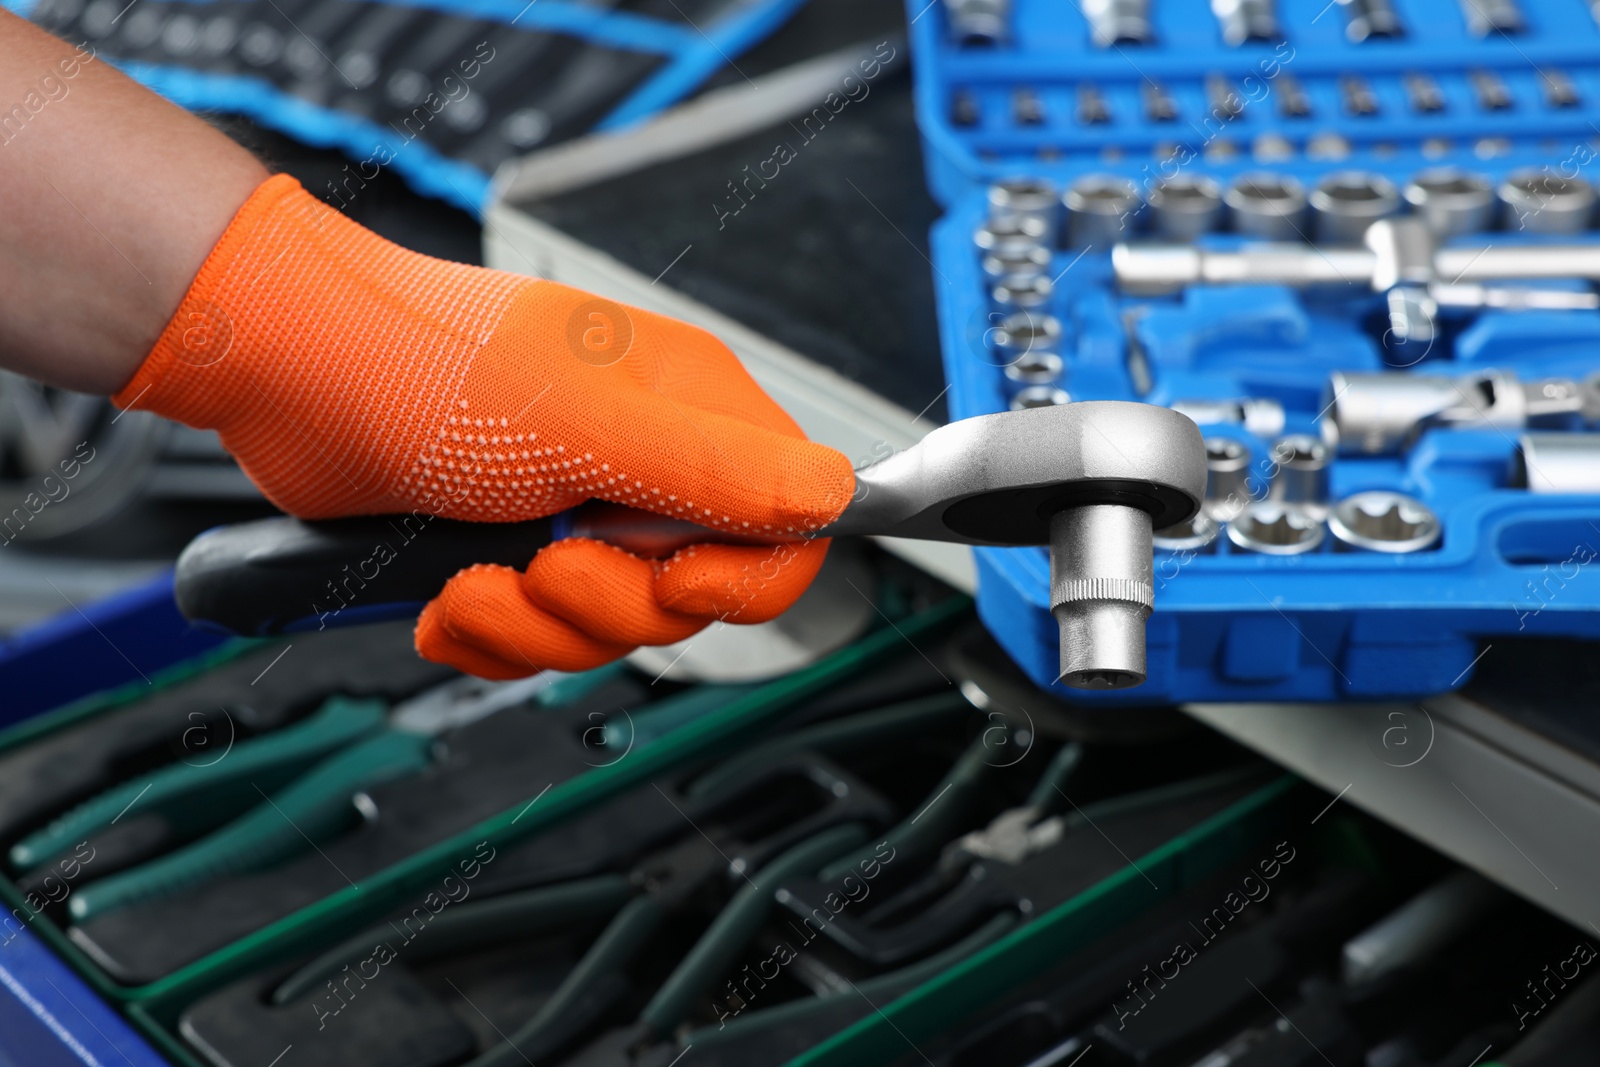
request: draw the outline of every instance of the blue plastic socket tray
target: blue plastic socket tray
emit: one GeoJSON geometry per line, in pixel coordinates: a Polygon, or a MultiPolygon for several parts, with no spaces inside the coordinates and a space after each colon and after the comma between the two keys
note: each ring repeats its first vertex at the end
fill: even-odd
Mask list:
{"type": "MultiPolygon", "coordinates": [[[[1600,18],[1579,0],[1519,0],[1521,32],[1473,35],[1460,0],[1392,0],[1405,36],[1351,41],[1347,6],[1335,0],[1277,0],[1280,38],[1229,45],[1204,0],[1150,0],[1151,39],[1099,48],[1077,2],[1012,0],[996,40],[963,43],[951,21],[959,0],[910,0],[917,99],[931,189],[948,211],[931,236],[951,418],[1006,410],[1019,390],[992,344],[1000,314],[972,238],[988,217],[987,189],[999,179],[1040,178],[1061,189],[1085,175],[1121,175],[1146,192],[1163,177],[1204,174],[1225,186],[1245,172],[1293,176],[1308,190],[1333,171],[1374,171],[1400,187],[1421,170],[1452,165],[1498,182],[1519,169],[1593,181],[1600,156],[1600,18]],[[1416,111],[1417,76],[1436,92],[1437,111],[1416,111]],[[1173,116],[1160,122],[1146,112],[1151,91],[1162,94],[1173,116]],[[1284,115],[1279,96],[1295,91],[1308,114],[1284,115]],[[1215,106],[1231,90],[1239,113],[1228,119],[1215,106]],[[1350,113],[1351,93],[1363,93],[1361,114],[1350,113]]],[[[1486,642],[1518,636],[1600,637],[1600,583],[1588,565],[1600,556],[1600,496],[1531,494],[1516,482],[1517,429],[1430,430],[1400,456],[1335,458],[1327,500],[1374,488],[1402,491],[1435,511],[1444,531],[1434,548],[1405,555],[1338,550],[1331,536],[1313,553],[1282,557],[1237,551],[1224,535],[1206,552],[1157,551],[1146,685],[1130,691],[1058,693],[1097,702],[1367,699],[1421,695],[1464,685],[1486,642]]],[[[1062,321],[1060,387],[1074,399],[1174,400],[1264,398],[1283,405],[1284,428],[1267,435],[1236,425],[1202,425],[1207,437],[1233,437],[1251,452],[1251,494],[1261,493],[1276,433],[1319,433],[1334,371],[1463,376],[1497,369],[1527,381],[1555,376],[1583,379],[1600,368],[1600,311],[1443,311],[1443,337],[1419,351],[1392,343],[1383,294],[1362,286],[1308,290],[1279,285],[1194,286],[1170,296],[1132,296],[1115,285],[1108,246],[1071,247],[1057,239],[1047,269],[1055,290],[1035,311],[1062,321]],[[1130,372],[1130,352],[1141,352],[1147,375],[1130,372]]],[[[978,549],[980,615],[1036,683],[1054,685],[1058,641],[1043,550],[978,549]]],[[[1455,238],[1462,245],[1600,241],[1600,233],[1554,237],[1498,228],[1455,238]]],[[[1128,219],[1124,241],[1150,240],[1149,210],[1128,219]]],[[[1199,238],[1203,247],[1235,248],[1245,237],[1222,231],[1199,238]]],[[[1555,428],[1582,430],[1575,416],[1555,428]]]]}

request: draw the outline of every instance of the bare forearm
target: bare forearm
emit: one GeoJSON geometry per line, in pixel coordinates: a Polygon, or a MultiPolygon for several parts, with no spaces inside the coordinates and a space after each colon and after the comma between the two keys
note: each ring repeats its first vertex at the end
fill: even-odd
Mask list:
{"type": "Polygon", "coordinates": [[[239,207],[268,174],[258,161],[220,132],[126,78],[106,62],[57,39],[13,15],[0,11],[0,203],[7,207],[0,215],[0,366],[52,384],[88,392],[113,393],[130,378],[165,326],[206,256],[239,207]]]}

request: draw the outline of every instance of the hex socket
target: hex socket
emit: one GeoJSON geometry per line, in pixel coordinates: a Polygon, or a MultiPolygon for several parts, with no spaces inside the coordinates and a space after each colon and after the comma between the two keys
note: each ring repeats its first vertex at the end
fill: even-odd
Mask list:
{"type": "Polygon", "coordinates": [[[1376,490],[1354,494],[1339,502],[1329,514],[1328,525],[1340,551],[1370,551],[1394,554],[1417,552],[1431,548],[1439,541],[1442,529],[1437,515],[1422,502],[1400,493],[1376,490]]]}
{"type": "Polygon", "coordinates": [[[1154,532],[1153,547],[1157,550],[1169,552],[1214,553],[1220,532],[1220,525],[1203,510],[1184,522],[1154,532]]]}
{"type": "Polygon", "coordinates": [[[1452,167],[1440,167],[1417,173],[1404,189],[1404,197],[1411,206],[1413,212],[1437,237],[1446,238],[1490,229],[1494,224],[1499,205],[1493,186],[1485,176],[1452,167]]]}
{"type": "Polygon", "coordinates": [[[1266,555],[1298,555],[1315,551],[1325,539],[1325,527],[1321,520],[1300,506],[1272,501],[1260,501],[1249,506],[1229,523],[1227,529],[1229,541],[1239,550],[1266,555]]]}
{"type": "Polygon", "coordinates": [[[1048,301],[1053,290],[1051,279],[1040,271],[1018,274],[1010,274],[996,280],[991,288],[991,296],[995,304],[1002,308],[1027,309],[1039,307],[1048,301]]]}
{"type": "Polygon", "coordinates": [[[1022,247],[1008,246],[989,252],[983,256],[981,264],[986,275],[993,278],[1046,272],[1050,264],[1050,251],[1042,245],[1030,245],[1022,247]]]}
{"type": "Polygon", "coordinates": [[[1119,504],[1095,504],[1070,508],[1053,515],[1050,524],[1051,609],[1060,630],[1060,682],[1072,688],[1101,690],[1131,688],[1146,680],[1145,624],[1154,604],[1152,522],[1149,513],[1119,504]]]}
{"type": "Polygon", "coordinates": [[[1341,171],[1327,175],[1318,182],[1308,198],[1313,213],[1317,240],[1326,244],[1359,244],[1368,228],[1375,221],[1399,213],[1401,202],[1399,192],[1389,179],[1375,173],[1362,171],[1341,171]]]}
{"type": "Polygon", "coordinates": [[[1303,238],[1307,201],[1302,185],[1292,177],[1266,172],[1256,172],[1239,176],[1231,185],[1223,196],[1232,228],[1240,234],[1265,240],[1284,241],[1303,238]]]}
{"type": "Polygon", "coordinates": [[[989,186],[987,196],[991,221],[1017,217],[1030,217],[1040,219],[1046,231],[1053,228],[1058,208],[1058,189],[1046,180],[1027,178],[1015,178],[1000,181],[989,186]]]}
{"type": "Polygon", "coordinates": [[[1006,40],[1009,36],[1010,0],[961,0],[946,4],[947,16],[953,36],[965,46],[993,46],[1006,40]]]}
{"type": "Polygon", "coordinates": [[[1022,353],[1005,365],[1004,372],[1007,378],[1018,383],[1031,386],[1052,384],[1060,379],[1064,370],[1063,360],[1059,354],[1043,350],[1022,353]]]}
{"type": "Polygon", "coordinates": [[[1251,498],[1248,486],[1248,477],[1251,458],[1249,449],[1241,442],[1229,437],[1208,437],[1203,441],[1207,464],[1206,498],[1202,509],[1219,523],[1229,521],[1248,505],[1251,498]]]}
{"type": "Polygon", "coordinates": [[[1044,246],[1050,231],[1047,222],[1038,216],[1028,215],[1006,215],[988,220],[974,232],[974,243],[981,252],[1005,254],[1011,251],[1044,246]]]}
{"type": "Polygon", "coordinates": [[[1036,351],[1054,351],[1059,349],[1063,333],[1060,320],[1053,315],[1027,311],[1019,311],[1005,317],[997,330],[993,332],[992,339],[995,350],[1009,360],[1036,351]]]}
{"type": "Polygon", "coordinates": [[[1301,505],[1313,511],[1326,505],[1332,449],[1322,439],[1308,434],[1296,434],[1279,438],[1273,445],[1272,454],[1275,470],[1268,489],[1268,499],[1284,503],[1301,505]]]}
{"type": "Polygon", "coordinates": [[[1059,387],[1048,385],[1031,385],[1020,390],[1011,400],[1010,405],[1011,410],[1026,410],[1036,408],[1064,405],[1071,402],[1071,395],[1059,387]]]}
{"type": "Polygon", "coordinates": [[[1584,232],[1593,216],[1596,198],[1595,190],[1588,182],[1530,168],[1512,173],[1499,187],[1498,196],[1506,206],[1506,229],[1537,233],[1568,234],[1584,232]]]}
{"type": "Polygon", "coordinates": [[[1174,240],[1189,241],[1218,228],[1222,220],[1223,205],[1221,188],[1216,181],[1203,175],[1179,175],[1157,182],[1150,192],[1149,201],[1155,231],[1162,236],[1174,240]]]}
{"type": "Polygon", "coordinates": [[[1062,198],[1067,212],[1066,242],[1069,247],[1090,247],[1109,250],[1110,246],[1123,239],[1132,231],[1135,220],[1144,203],[1133,180],[1113,175],[1097,174],[1080,177],[1068,187],[1062,198]]]}

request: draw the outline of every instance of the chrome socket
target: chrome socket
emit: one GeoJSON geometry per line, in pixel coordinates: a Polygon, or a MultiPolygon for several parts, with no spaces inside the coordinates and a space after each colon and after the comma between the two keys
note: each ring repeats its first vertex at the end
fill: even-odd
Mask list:
{"type": "Polygon", "coordinates": [[[1276,12],[1276,0],[1211,0],[1212,12],[1218,20],[1224,41],[1230,45],[1236,46],[1251,41],[1275,41],[1281,37],[1276,12]]]}
{"type": "Polygon", "coordinates": [[[1328,514],[1328,526],[1340,551],[1370,551],[1394,554],[1412,553],[1429,549],[1438,542],[1442,531],[1437,515],[1422,502],[1404,494],[1382,490],[1357,493],[1342,500],[1328,514]]]}
{"type": "Polygon", "coordinates": [[[1305,238],[1305,219],[1308,203],[1301,183],[1291,177],[1265,172],[1243,174],[1231,184],[1223,196],[1232,228],[1240,234],[1266,240],[1285,241],[1305,238]]]}
{"type": "Polygon", "coordinates": [[[1227,533],[1230,543],[1239,550],[1258,554],[1282,556],[1300,555],[1315,551],[1325,539],[1325,528],[1321,519],[1297,505],[1268,501],[1261,501],[1250,505],[1227,525],[1227,533]]]}
{"type": "Polygon", "coordinates": [[[1205,499],[1202,504],[1202,510],[1218,522],[1229,522],[1251,503],[1248,481],[1252,453],[1242,442],[1230,437],[1207,437],[1203,442],[1207,464],[1207,482],[1205,499]]]}
{"type": "Polygon", "coordinates": [[[1525,382],[1504,371],[1487,371],[1459,378],[1399,373],[1337,372],[1330,376],[1327,407],[1322,434],[1342,455],[1391,455],[1405,452],[1430,428],[1493,428],[1503,431],[1525,429],[1532,420],[1584,414],[1594,406],[1593,391],[1571,379],[1554,378],[1525,382]]]}
{"type": "Polygon", "coordinates": [[[952,33],[963,45],[982,47],[1002,43],[1008,39],[1011,12],[1010,0],[946,0],[946,13],[952,33]]]}
{"type": "Polygon", "coordinates": [[[1332,450],[1327,443],[1315,436],[1298,434],[1279,438],[1272,447],[1273,474],[1269,482],[1267,500],[1297,505],[1314,514],[1325,512],[1328,495],[1329,472],[1332,458],[1332,450]]]}
{"type": "Polygon", "coordinates": [[[1108,48],[1122,44],[1147,44],[1154,40],[1153,28],[1149,15],[1149,0],[1081,0],[1080,5],[1084,16],[1090,27],[1092,41],[1097,47],[1108,48]]]}
{"type": "Polygon", "coordinates": [[[1153,537],[1153,546],[1156,550],[1175,553],[1184,552],[1203,554],[1215,552],[1221,526],[1202,510],[1185,522],[1156,531],[1153,537]]]}
{"type": "Polygon", "coordinates": [[[1404,198],[1411,206],[1413,213],[1440,239],[1491,229],[1500,205],[1493,186],[1484,176],[1453,167],[1428,169],[1416,174],[1404,189],[1404,198]]]}
{"type": "Polygon", "coordinates": [[[1191,241],[1204,234],[1218,229],[1223,215],[1222,190],[1216,181],[1203,175],[1180,175],[1157,182],[1150,192],[1149,201],[1155,232],[1161,236],[1173,240],[1191,241]]]}
{"type": "Polygon", "coordinates": [[[1019,247],[1009,245],[983,255],[981,266],[986,275],[993,279],[1045,273],[1050,265],[1051,257],[1050,250],[1041,245],[1034,244],[1019,247]]]}
{"type": "Polygon", "coordinates": [[[1047,233],[1054,228],[1059,202],[1057,188],[1048,181],[1026,178],[1014,178],[1000,181],[989,186],[987,196],[991,220],[1015,218],[1038,218],[1044,226],[1042,233],[1047,233]]]}
{"type": "Polygon", "coordinates": [[[1046,385],[1035,385],[1020,390],[1012,399],[1009,406],[1015,411],[1069,404],[1071,400],[1070,394],[1058,387],[1046,385]]]}
{"type": "Polygon", "coordinates": [[[1378,174],[1361,171],[1341,171],[1327,175],[1318,182],[1308,198],[1315,220],[1315,230],[1318,241],[1325,244],[1359,244],[1371,223],[1398,213],[1401,205],[1400,194],[1392,182],[1378,174]]]}
{"type": "Polygon", "coordinates": [[[1009,380],[1024,385],[1048,385],[1059,381],[1064,371],[1064,364],[1061,356],[1055,352],[1039,350],[1022,353],[1004,366],[1004,373],[1009,380]]]}
{"type": "Polygon", "coordinates": [[[1506,229],[1548,234],[1571,234],[1586,231],[1594,214],[1596,195],[1593,186],[1584,181],[1530,168],[1515,172],[1499,185],[1498,196],[1506,206],[1506,229]]]}
{"type": "Polygon", "coordinates": [[[1120,504],[1096,504],[1069,508],[1052,516],[1050,526],[1051,609],[1060,630],[1060,679],[1063,684],[1080,689],[1124,689],[1142,684],[1146,671],[1145,624],[1154,603],[1153,538],[1151,515],[1139,509],[1120,504]]]}
{"type": "Polygon", "coordinates": [[[1482,38],[1497,34],[1515,35],[1524,30],[1524,21],[1521,9],[1515,0],[1460,0],[1460,5],[1469,30],[1475,36],[1482,38]]]}
{"type": "Polygon", "coordinates": [[[1281,402],[1267,398],[1244,397],[1235,399],[1192,398],[1175,400],[1169,405],[1171,409],[1185,415],[1202,427],[1217,424],[1240,425],[1248,432],[1261,437],[1273,437],[1282,433],[1285,425],[1285,413],[1281,402]]]}
{"type": "Polygon", "coordinates": [[[1588,433],[1523,433],[1519,439],[1512,482],[1535,494],[1600,494],[1600,435],[1588,433]]]}
{"type": "Polygon", "coordinates": [[[1090,247],[1106,250],[1130,234],[1143,203],[1133,180],[1112,175],[1099,174],[1079,178],[1068,187],[1062,198],[1067,213],[1066,242],[1069,247],[1090,247]]]}
{"type": "Polygon", "coordinates": [[[1059,319],[1050,314],[1026,311],[1020,311],[1005,317],[990,337],[995,351],[1009,360],[1037,351],[1059,351],[1063,335],[1062,325],[1059,319]]]}
{"type": "Polygon", "coordinates": [[[1006,254],[1010,251],[1045,246],[1050,232],[1050,227],[1044,219],[1031,215],[1009,215],[996,218],[992,218],[974,232],[974,243],[982,253],[1006,254]]]}
{"type": "Polygon", "coordinates": [[[1390,0],[1338,0],[1346,12],[1347,21],[1346,34],[1349,40],[1359,43],[1373,38],[1391,38],[1404,36],[1404,26],[1390,0]]]}
{"type": "Polygon", "coordinates": [[[1039,307],[1048,301],[1053,291],[1053,285],[1050,278],[1042,273],[1032,273],[1008,275],[996,280],[991,288],[991,296],[994,303],[1004,309],[1027,309],[1039,307]]]}

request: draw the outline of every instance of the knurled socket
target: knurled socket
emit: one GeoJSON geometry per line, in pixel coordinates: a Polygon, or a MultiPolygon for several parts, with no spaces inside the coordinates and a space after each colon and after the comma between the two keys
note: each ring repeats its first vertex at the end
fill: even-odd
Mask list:
{"type": "Polygon", "coordinates": [[[1145,679],[1145,624],[1154,604],[1152,517],[1140,509],[1118,504],[1093,504],[1068,508],[1052,516],[1050,524],[1051,609],[1060,631],[1060,682],[1079,689],[1120,689],[1140,685],[1145,679]]]}

